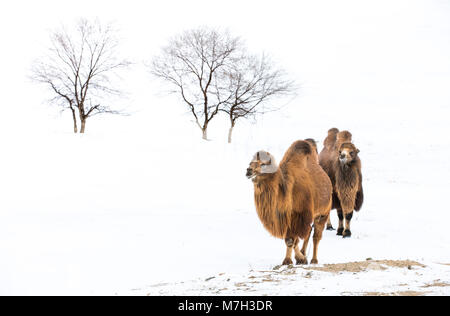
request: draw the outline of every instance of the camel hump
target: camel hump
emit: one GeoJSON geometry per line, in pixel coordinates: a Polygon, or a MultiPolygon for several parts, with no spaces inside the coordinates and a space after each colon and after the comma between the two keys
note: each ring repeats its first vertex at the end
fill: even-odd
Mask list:
{"type": "Polygon", "coordinates": [[[352,142],[352,134],[348,131],[342,131],[337,134],[337,141],[340,143],[348,142],[352,142]]]}
{"type": "Polygon", "coordinates": [[[311,154],[313,149],[311,145],[308,141],[295,141],[291,147],[292,151],[298,154],[306,155],[310,155],[311,154]]]}
{"type": "Polygon", "coordinates": [[[328,134],[324,141],[324,146],[329,149],[333,147],[335,143],[337,138],[337,134],[339,133],[339,129],[335,128],[332,128],[328,130],[328,134]]]}
{"type": "Polygon", "coordinates": [[[284,155],[283,159],[280,164],[283,170],[286,170],[288,164],[293,163],[300,164],[297,166],[304,166],[307,160],[307,157],[313,153],[313,150],[311,146],[307,141],[300,140],[293,143],[284,155]]]}
{"type": "Polygon", "coordinates": [[[317,153],[318,152],[317,148],[317,144],[316,140],[312,139],[313,138],[309,138],[304,140],[309,143],[313,150],[314,151],[317,153]]]}
{"type": "Polygon", "coordinates": [[[328,135],[337,135],[338,132],[339,134],[339,129],[337,128],[332,128],[328,130],[328,135]]]}

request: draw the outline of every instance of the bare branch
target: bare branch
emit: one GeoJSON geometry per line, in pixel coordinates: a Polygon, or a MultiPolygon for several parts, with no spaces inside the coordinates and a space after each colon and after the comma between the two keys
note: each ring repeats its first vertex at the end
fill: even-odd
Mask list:
{"type": "Polygon", "coordinates": [[[279,109],[272,105],[268,105],[268,101],[273,101],[275,98],[292,95],[296,91],[295,83],[287,78],[286,73],[282,70],[276,68],[268,57],[264,55],[260,58],[253,56],[248,56],[232,67],[228,68],[224,75],[228,83],[227,91],[230,97],[222,111],[228,114],[233,127],[238,118],[254,118],[257,114],[262,114],[279,109]]]}

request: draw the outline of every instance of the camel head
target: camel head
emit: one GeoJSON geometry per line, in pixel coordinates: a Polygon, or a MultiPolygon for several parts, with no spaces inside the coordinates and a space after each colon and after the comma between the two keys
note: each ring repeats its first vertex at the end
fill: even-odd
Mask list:
{"type": "Polygon", "coordinates": [[[246,176],[250,179],[255,183],[257,182],[266,175],[275,173],[279,169],[274,158],[271,154],[265,151],[258,151],[254,156],[247,170],[246,176]]]}
{"type": "Polygon", "coordinates": [[[356,147],[353,143],[346,142],[341,145],[339,149],[339,160],[342,166],[343,165],[349,165],[356,161],[357,156],[360,151],[356,147]]]}

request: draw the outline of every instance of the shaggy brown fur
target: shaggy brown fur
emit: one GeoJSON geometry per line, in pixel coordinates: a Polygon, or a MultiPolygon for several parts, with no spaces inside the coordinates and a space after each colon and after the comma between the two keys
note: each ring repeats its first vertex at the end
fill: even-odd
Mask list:
{"type": "Polygon", "coordinates": [[[328,134],[324,141],[324,147],[328,149],[329,150],[333,150],[334,148],[335,142],[336,144],[337,135],[339,132],[340,131],[336,128],[331,128],[328,132],[328,134]]]}
{"type": "Polygon", "coordinates": [[[352,134],[348,131],[341,131],[340,133],[339,131],[336,137],[335,149],[337,149],[338,150],[340,146],[344,143],[349,142],[351,143],[352,141],[352,134]]]}
{"type": "Polygon", "coordinates": [[[312,229],[310,225],[314,222],[314,233],[313,237],[314,249],[312,263],[317,263],[317,250],[320,239],[331,209],[331,201],[332,187],[329,178],[319,165],[314,149],[308,141],[296,141],[287,151],[279,166],[277,166],[272,155],[262,151],[257,153],[247,169],[247,177],[252,179],[254,186],[254,196],[257,213],[265,228],[275,237],[284,239],[287,247],[286,256],[282,264],[292,264],[291,256],[294,249],[297,264],[306,264],[307,260],[305,254],[312,229]],[[304,239],[302,250],[298,249],[299,239],[304,239]]]}
{"type": "MultiPolygon", "coordinates": [[[[362,207],[363,199],[362,177],[361,170],[361,162],[358,156],[359,151],[352,142],[352,134],[347,131],[337,132],[336,134],[337,129],[333,129],[329,131],[327,138],[323,141],[325,146],[319,156],[319,162],[322,167],[329,176],[333,186],[333,202],[332,209],[337,209],[339,220],[339,226],[337,234],[346,237],[351,237],[350,223],[353,215],[353,210],[359,211],[362,207]],[[330,138],[330,131],[334,131],[330,138]],[[345,231],[344,228],[344,218],[345,220],[345,231]]],[[[326,229],[333,229],[329,220],[326,229]]]]}
{"type": "Polygon", "coordinates": [[[317,142],[313,139],[309,138],[304,140],[309,143],[311,145],[312,149],[312,154],[315,158],[318,164],[319,162],[318,153],[317,142]]]}
{"type": "MultiPolygon", "coordinates": [[[[333,163],[337,158],[337,151],[336,147],[337,137],[339,130],[336,128],[331,128],[328,132],[328,134],[324,141],[324,147],[319,156],[319,164],[327,174],[332,182],[333,188],[335,181],[335,172],[334,168],[333,163]]],[[[333,194],[333,200],[332,209],[336,209],[338,202],[336,194],[333,194]]],[[[330,220],[328,222],[327,229],[332,229],[330,220]]],[[[342,139],[342,135],[340,138],[342,139]]]]}

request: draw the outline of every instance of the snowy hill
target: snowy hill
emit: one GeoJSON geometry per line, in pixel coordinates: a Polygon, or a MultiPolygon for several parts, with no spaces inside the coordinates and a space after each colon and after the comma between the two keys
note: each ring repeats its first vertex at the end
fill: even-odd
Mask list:
{"type": "MultiPolygon", "coordinates": [[[[45,51],[47,29],[86,14],[68,4],[56,5],[57,1],[27,2],[29,10],[22,12],[20,3],[12,4],[0,14],[1,35],[9,45],[0,55],[2,95],[0,125],[2,144],[0,194],[0,294],[152,294],[286,294],[450,294],[450,236],[447,231],[450,215],[447,198],[450,187],[449,147],[450,88],[450,6],[445,1],[378,1],[369,6],[359,1],[296,1],[260,2],[260,8],[240,2],[242,9],[231,22],[229,16],[233,3],[211,18],[205,1],[177,1],[151,8],[139,3],[128,7],[96,1],[90,15],[117,21],[123,32],[123,52],[138,62],[124,80],[131,116],[95,118],[88,122],[87,135],[71,135],[70,117],[45,104],[46,93],[27,79],[31,61],[45,51]],[[325,232],[319,251],[319,265],[370,261],[357,273],[338,266],[336,273],[305,268],[273,268],[281,263],[284,252],[284,242],[270,237],[257,218],[253,202],[253,187],[244,172],[256,150],[266,149],[280,159],[292,141],[313,137],[321,142],[330,126],[350,130],[359,149],[363,165],[365,204],[352,223],[352,238],[344,240],[331,232],[325,232]],[[167,96],[139,62],[150,59],[172,34],[200,24],[224,26],[246,39],[251,49],[264,50],[273,55],[302,85],[300,95],[280,112],[267,115],[254,124],[242,123],[236,127],[233,145],[226,144],[227,120],[214,121],[210,133],[211,141],[203,142],[199,131],[176,96],[167,96]],[[394,266],[374,260],[410,260],[420,264],[394,266]],[[178,14],[169,9],[176,5],[178,14]]],[[[337,217],[334,210],[331,218],[336,225],[337,217]]]]}

